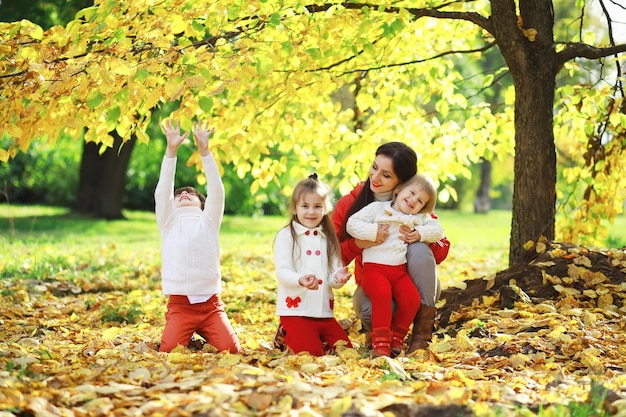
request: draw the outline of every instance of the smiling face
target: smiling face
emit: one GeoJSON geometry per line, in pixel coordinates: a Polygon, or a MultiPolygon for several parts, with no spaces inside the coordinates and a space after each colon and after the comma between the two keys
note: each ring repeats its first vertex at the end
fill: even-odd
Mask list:
{"type": "Polygon", "coordinates": [[[430,200],[430,194],[421,184],[414,184],[406,187],[399,191],[394,202],[394,207],[398,210],[405,214],[417,214],[421,212],[430,200]]]}
{"type": "Polygon", "coordinates": [[[317,192],[304,192],[301,196],[292,209],[292,211],[299,223],[308,228],[316,228],[321,222],[325,212],[325,201],[317,192]]]}
{"type": "Polygon", "coordinates": [[[380,153],[376,157],[369,171],[370,189],[375,194],[387,193],[391,191],[400,183],[400,179],[396,174],[393,167],[393,160],[389,157],[380,153]]]}
{"type": "Polygon", "coordinates": [[[174,194],[174,202],[175,208],[188,207],[194,207],[203,208],[203,201],[197,193],[192,187],[183,187],[183,188],[176,190],[174,194]]]}
{"type": "Polygon", "coordinates": [[[418,174],[407,181],[398,186],[394,192],[394,208],[406,214],[433,213],[437,198],[436,184],[430,178],[420,174],[418,174]]]}

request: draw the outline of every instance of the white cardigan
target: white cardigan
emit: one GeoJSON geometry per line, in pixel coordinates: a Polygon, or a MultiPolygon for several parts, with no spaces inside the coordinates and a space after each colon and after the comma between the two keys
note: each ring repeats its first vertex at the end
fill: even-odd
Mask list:
{"type": "Polygon", "coordinates": [[[279,231],[274,241],[274,261],[278,283],[278,291],[276,307],[276,315],[281,316],[295,316],[321,318],[333,318],[334,299],[333,288],[341,288],[345,283],[338,282],[335,276],[338,269],[342,267],[339,255],[329,263],[326,250],[327,240],[320,227],[310,229],[295,221],[291,223],[296,231],[297,243],[295,247],[290,228],[286,227],[279,231]],[[300,277],[308,274],[315,274],[321,282],[317,290],[310,290],[299,285],[298,281],[300,277]]]}
{"type": "Polygon", "coordinates": [[[164,295],[209,295],[221,293],[221,283],[219,233],[224,211],[224,188],[213,154],[201,158],[207,182],[207,194],[204,211],[197,207],[185,207],[175,208],[174,199],[174,180],[177,158],[163,158],[159,180],[155,192],[155,205],[156,219],[162,238],[161,256],[162,260],[162,290],[164,295]]]}
{"type": "Polygon", "coordinates": [[[430,243],[435,242],[443,238],[445,232],[439,222],[428,213],[419,213],[415,215],[405,214],[393,208],[391,202],[374,201],[349,217],[346,224],[346,230],[354,238],[371,241],[375,241],[378,228],[378,224],[389,224],[389,234],[383,243],[363,250],[362,255],[363,264],[367,262],[388,265],[400,265],[406,263],[407,244],[399,239],[399,229],[402,224],[420,232],[422,242],[430,243]]]}

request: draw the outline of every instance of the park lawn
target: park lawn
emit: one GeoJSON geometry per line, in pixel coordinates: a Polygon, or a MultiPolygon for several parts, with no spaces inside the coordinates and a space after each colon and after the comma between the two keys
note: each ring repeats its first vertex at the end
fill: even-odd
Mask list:
{"type": "MultiPolygon", "coordinates": [[[[76,250],[75,258],[88,252],[97,257],[113,251],[126,253],[144,260],[158,263],[160,238],[153,213],[144,211],[125,211],[126,220],[98,220],[72,215],[64,208],[41,206],[20,206],[1,204],[0,209],[0,245],[4,258],[21,259],[27,254],[47,254],[56,261],[76,250]]],[[[438,212],[439,218],[452,245],[448,259],[439,266],[439,274],[444,288],[464,280],[485,276],[507,268],[511,211],[494,210],[487,214],[477,214],[443,210],[438,212]]],[[[258,256],[271,257],[273,240],[277,231],[290,220],[285,216],[225,216],[220,233],[222,256],[258,256]]],[[[620,215],[610,229],[609,242],[617,242],[621,246],[626,245],[626,216],[620,215]]],[[[37,256],[25,262],[31,265],[46,263],[45,256],[37,256]]],[[[45,265],[49,272],[53,265],[45,265]]]]}
{"type": "MultiPolygon", "coordinates": [[[[467,404],[481,416],[519,416],[511,410],[527,410],[526,405],[557,404],[555,411],[538,416],[566,416],[567,404],[587,398],[590,368],[595,373],[615,358],[607,353],[599,363],[597,350],[585,349],[584,356],[557,361],[543,351],[558,341],[567,345],[574,354],[578,336],[562,341],[558,326],[570,320],[571,306],[566,305],[561,316],[550,303],[510,310],[490,309],[488,302],[463,311],[476,317],[466,323],[493,333],[490,337],[469,337],[472,328],[462,329],[457,336],[439,335],[428,356],[404,357],[390,363],[370,359],[350,304],[354,281],[335,292],[335,316],[346,326],[355,348],[320,358],[276,353],[271,343],[278,322],[275,312],[276,281],[271,258],[272,241],[277,230],[287,223],[287,218],[226,216],[221,233],[225,307],[245,352],[241,355],[204,355],[182,349],[165,356],[156,351],[164,324],[166,301],[160,291],[160,238],[152,212],[126,212],[127,220],[109,221],[80,218],[57,208],[0,206],[0,377],[0,412],[11,410],[27,416],[40,409],[58,410],[58,415],[104,415],[98,411],[107,408],[123,415],[147,415],[187,415],[219,405],[226,415],[246,415],[260,407],[268,407],[261,415],[287,415],[295,402],[306,402],[326,415],[337,415],[351,407],[373,411],[410,397],[415,404],[467,404]],[[531,346],[540,347],[536,353],[517,353],[505,358],[476,352],[498,351],[503,346],[531,346]],[[534,333],[509,330],[512,325],[526,327],[535,322],[547,323],[556,330],[537,339],[534,333]],[[560,362],[567,365],[567,373],[553,373],[560,362]],[[568,382],[552,386],[554,374],[568,382]]],[[[492,212],[487,216],[443,211],[438,215],[453,245],[448,259],[438,267],[443,287],[457,285],[463,280],[487,276],[505,268],[510,212],[492,212]]],[[[592,311],[582,316],[590,332],[606,332],[611,323],[592,311]],[[596,319],[599,330],[590,330],[596,319]]],[[[609,387],[624,386],[617,372],[603,375],[609,387]]],[[[619,346],[623,331],[608,338],[619,346]]],[[[594,394],[592,408],[602,398],[594,394]]],[[[578,413],[583,417],[597,414],[578,413]]]]}
{"type": "MultiPolygon", "coordinates": [[[[105,265],[114,267],[111,273],[124,268],[124,259],[128,259],[129,267],[137,267],[136,259],[142,260],[142,265],[159,263],[160,236],[152,213],[143,211],[125,211],[126,220],[97,220],[69,214],[66,209],[42,206],[28,206],[0,205],[0,244],[3,248],[4,262],[10,262],[14,268],[0,267],[0,277],[21,272],[31,276],[48,277],[59,270],[70,271],[78,265],[90,262],[88,258],[97,259],[104,269],[105,265]]],[[[440,278],[443,286],[452,285],[465,279],[488,275],[506,267],[510,221],[510,211],[493,211],[487,215],[480,215],[443,211],[438,214],[452,245],[449,257],[439,268],[440,278]]],[[[225,216],[220,233],[222,257],[263,257],[271,262],[273,240],[277,231],[290,220],[285,216],[225,216]]],[[[352,287],[348,285],[345,291],[352,291],[352,287]]]]}

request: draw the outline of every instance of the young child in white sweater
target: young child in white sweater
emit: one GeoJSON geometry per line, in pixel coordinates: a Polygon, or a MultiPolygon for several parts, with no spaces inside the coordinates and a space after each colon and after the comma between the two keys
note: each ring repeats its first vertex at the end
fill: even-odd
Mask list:
{"type": "Polygon", "coordinates": [[[224,187],[213,155],[209,149],[209,139],[215,131],[215,127],[209,128],[208,123],[195,122],[193,126],[194,140],[199,151],[207,182],[207,198],[191,186],[173,190],[178,148],[187,138],[190,132],[180,133],[180,122],[169,120],[161,125],[167,139],[167,148],[162,162],[159,180],[155,192],[155,204],[156,219],[162,238],[162,290],[164,295],[169,296],[166,317],[166,323],[159,351],[169,352],[178,345],[187,346],[195,331],[220,351],[240,352],[240,343],[229,321],[220,298],[221,288],[219,233],[224,211],[224,187]]]}
{"type": "Polygon", "coordinates": [[[420,241],[428,243],[440,240],[444,235],[443,229],[437,220],[430,215],[434,209],[437,197],[436,189],[432,181],[423,175],[417,174],[394,189],[392,201],[374,201],[348,218],[345,229],[352,237],[379,243],[362,251],[363,269],[361,285],[365,293],[370,297],[372,305],[372,328],[371,337],[374,356],[383,356],[398,355],[402,350],[404,339],[420,306],[420,295],[406,268],[407,243],[403,241],[399,229],[404,224],[420,234],[420,241]],[[397,306],[392,315],[392,299],[397,306]]]}
{"type": "Polygon", "coordinates": [[[340,248],[332,222],[328,214],[332,209],[332,194],[330,188],[319,180],[316,173],[296,184],[291,201],[291,221],[277,233],[274,244],[274,261],[278,286],[276,313],[280,318],[280,323],[286,333],[284,337],[286,345],[295,353],[305,352],[318,357],[333,350],[337,341],[344,341],[347,347],[353,347],[346,332],[334,317],[334,297],[333,290],[344,286],[351,276],[348,267],[341,265],[340,248]]]}

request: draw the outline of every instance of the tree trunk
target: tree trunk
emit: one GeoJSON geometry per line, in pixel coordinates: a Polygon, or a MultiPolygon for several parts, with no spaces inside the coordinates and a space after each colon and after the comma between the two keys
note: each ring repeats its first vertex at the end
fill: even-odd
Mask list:
{"type": "Polygon", "coordinates": [[[519,16],[515,0],[491,0],[494,36],[513,78],[516,96],[514,117],[515,139],[514,184],[512,219],[509,255],[509,266],[525,261],[524,244],[530,240],[536,241],[542,235],[551,240],[555,236],[556,192],[556,154],[553,127],[553,113],[556,78],[560,65],[557,58],[553,37],[554,15],[551,1],[541,0],[528,0],[519,3],[519,16]],[[524,30],[533,28],[535,36],[530,36],[524,30]]]}
{"type": "Polygon", "coordinates": [[[480,183],[477,195],[474,201],[474,209],[475,213],[488,213],[491,207],[491,202],[489,193],[491,186],[491,170],[492,166],[490,161],[483,158],[481,164],[481,170],[480,183]]]}
{"type": "Polygon", "coordinates": [[[125,142],[115,132],[111,132],[115,139],[113,147],[108,149],[100,156],[99,151],[100,145],[92,142],[84,144],[80,169],[79,187],[74,208],[75,212],[96,218],[109,219],[119,219],[124,218],[122,213],[125,180],[128,164],[135,141],[134,137],[125,142]]]}
{"type": "Polygon", "coordinates": [[[555,85],[555,74],[551,77],[542,77],[532,73],[532,70],[524,75],[522,82],[515,81],[516,98],[515,113],[515,148],[513,206],[509,261],[510,265],[525,261],[523,245],[530,240],[536,241],[541,235],[552,241],[555,235],[556,193],[556,154],[553,130],[553,108],[555,85]]]}

